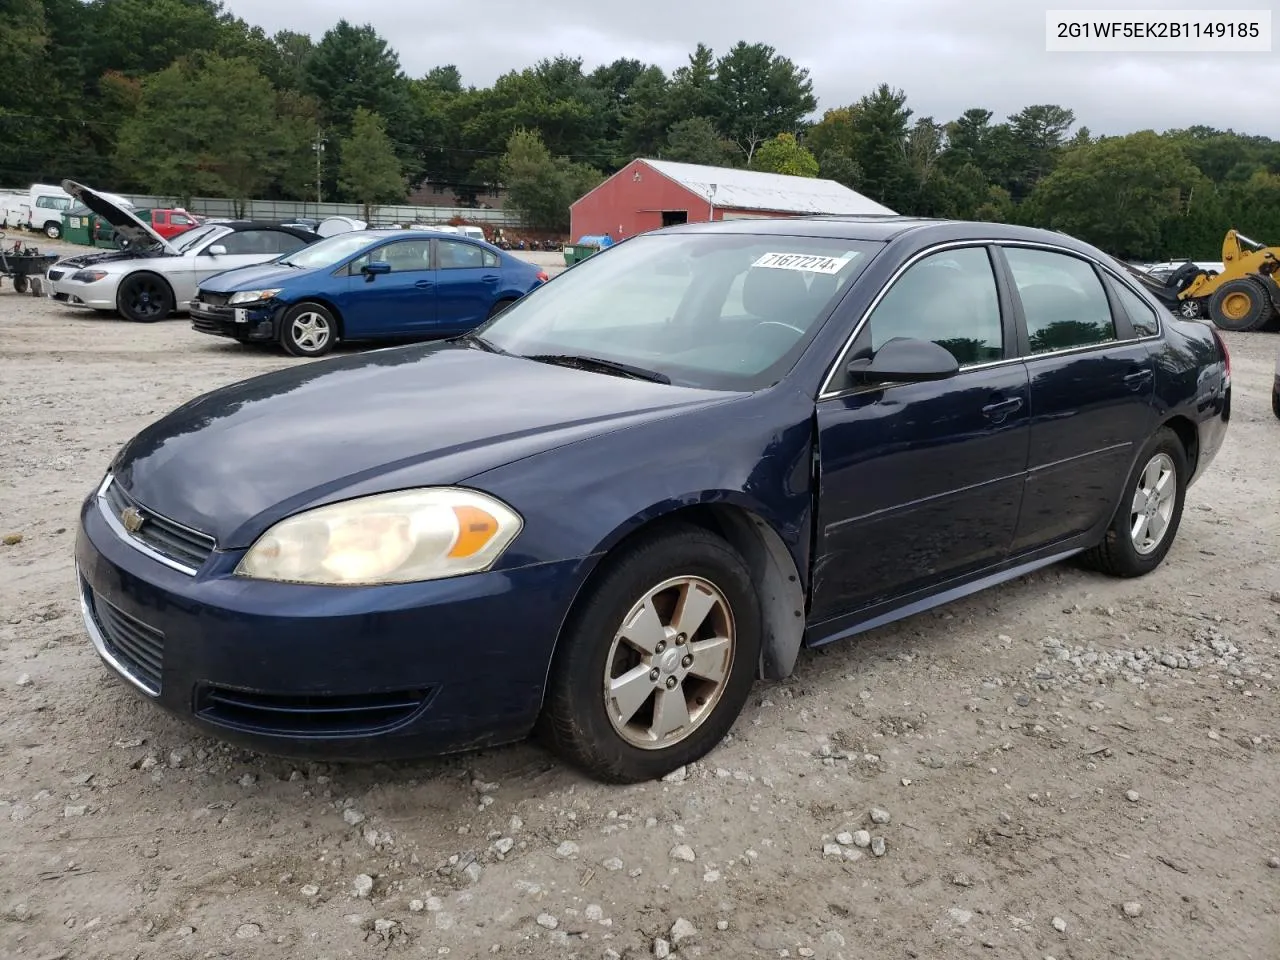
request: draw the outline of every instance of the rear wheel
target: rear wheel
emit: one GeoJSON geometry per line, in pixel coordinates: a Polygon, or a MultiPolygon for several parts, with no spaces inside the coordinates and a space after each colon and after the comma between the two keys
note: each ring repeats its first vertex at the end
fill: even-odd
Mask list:
{"type": "Polygon", "coordinates": [[[487,317],[491,319],[502,313],[517,301],[514,299],[508,298],[497,301],[491,309],[487,317]]]}
{"type": "Polygon", "coordinates": [[[1190,469],[1187,454],[1180,438],[1170,428],[1162,427],[1145,444],[1138,458],[1135,472],[1126,485],[1117,513],[1101,544],[1086,553],[1082,558],[1088,566],[1116,577],[1136,577],[1150,572],[1159,566],[1171,548],[1179,528],[1190,469]]]}
{"type": "Polygon", "coordinates": [[[157,274],[141,272],[129,275],[121,281],[117,295],[117,309],[124,318],[133,322],[147,323],[163,320],[174,311],[174,295],[167,282],[157,274]]]}
{"type": "Polygon", "coordinates": [[[289,354],[299,357],[318,357],[329,352],[336,345],[338,325],[334,314],[320,303],[304,302],[291,307],[283,316],[279,333],[280,342],[289,354]]]}
{"type": "Polygon", "coordinates": [[[1201,298],[1192,298],[1181,301],[1178,307],[1178,313],[1183,319],[1194,320],[1201,318],[1203,315],[1203,303],[1201,298]]]}
{"type": "Polygon", "coordinates": [[[56,239],[60,238],[62,234],[61,225],[55,221],[49,221],[44,226],[44,233],[51,239],[56,239]]]}
{"type": "Polygon", "coordinates": [[[1250,278],[1241,278],[1228,281],[1220,286],[1211,298],[1209,306],[1210,315],[1215,325],[1222,329],[1233,331],[1252,331],[1263,327],[1271,317],[1272,307],[1266,291],[1260,283],[1250,278]]]}
{"type": "Polygon", "coordinates": [[[727,542],[699,528],[681,525],[639,540],[614,559],[574,613],[560,639],[550,674],[539,732],[559,755],[604,782],[627,783],[654,779],[708,754],[725,736],[742,710],[754,681],[761,643],[761,603],[745,562],[727,542]]]}
{"type": "Polygon", "coordinates": [[[29,278],[24,275],[18,275],[13,278],[14,289],[18,294],[25,294],[30,290],[29,278]]]}

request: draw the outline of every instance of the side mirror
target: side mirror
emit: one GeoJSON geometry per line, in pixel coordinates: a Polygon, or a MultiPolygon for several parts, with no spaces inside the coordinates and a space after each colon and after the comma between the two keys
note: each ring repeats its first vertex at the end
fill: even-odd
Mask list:
{"type": "Polygon", "coordinates": [[[935,342],[908,338],[894,338],[885,343],[872,357],[855,360],[849,363],[847,371],[852,380],[862,383],[889,382],[920,382],[946,379],[958,374],[959,365],[953,354],[935,342]]]}
{"type": "Polygon", "coordinates": [[[212,256],[221,256],[227,254],[227,248],[221,244],[215,244],[208,248],[208,254],[212,256]]]}
{"type": "Polygon", "coordinates": [[[387,274],[391,272],[391,266],[389,262],[381,261],[372,261],[362,267],[361,271],[365,276],[367,281],[371,281],[375,276],[387,274]]]}

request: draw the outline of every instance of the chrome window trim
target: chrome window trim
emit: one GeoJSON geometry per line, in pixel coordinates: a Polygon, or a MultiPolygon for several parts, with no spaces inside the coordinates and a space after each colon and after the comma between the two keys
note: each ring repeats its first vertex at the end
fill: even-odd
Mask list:
{"type": "MultiPolygon", "coordinates": [[[[815,402],[819,402],[870,389],[883,389],[894,384],[879,384],[872,388],[832,389],[832,382],[871,315],[903,273],[928,256],[951,249],[975,246],[1017,246],[1041,249],[1076,257],[1094,265],[1116,281],[1134,290],[1133,286],[1104,264],[1091,256],[1070,248],[1043,241],[1019,240],[992,238],[973,238],[969,239],[941,242],[917,252],[895,270],[857,321],[834,362],[829,367],[815,402]]],[[[1118,345],[1159,340],[1163,334],[1163,320],[1157,311],[1157,334],[1043,352],[962,367],[959,376],[971,370],[985,369],[1001,365],[1112,347],[1118,345]]],[[[1145,303],[1146,297],[1138,293],[1139,298],[1145,303]]]]}
{"type": "MultiPolygon", "coordinates": [[[[96,496],[99,509],[108,525],[118,537],[135,549],[169,568],[193,577],[197,574],[198,570],[174,560],[160,553],[128,532],[110,507],[106,499],[106,492],[114,480],[114,476],[109,472],[98,489],[96,496]]],[[[166,518],[166,521],[200,537],[207,538],[207,535],[166,518]]]]}
{"type": "Polygon", "coordinates": [[[149,697],[158,698],[160,691],[138,677],[116,657],[111,652],[91,610],[84,580],[77,562],[76,571],[79,590],[80,607],[85,627],[94,648],[101,658],[124,679],[149,697]]]}

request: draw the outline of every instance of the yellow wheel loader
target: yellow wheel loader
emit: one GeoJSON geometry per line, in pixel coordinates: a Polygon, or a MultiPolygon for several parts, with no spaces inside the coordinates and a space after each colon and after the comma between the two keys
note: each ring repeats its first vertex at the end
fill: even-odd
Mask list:
{"type": "Polygon", "coordinates": [[[1176,309],[1184,318],[1207,317],[1220,329],[1235,331],[1259,330],[1280,317],[1280,286],[1275,275],[1280,268],[1280,247],[1267,247],[1240,234],[1233,228],[1225,236],[1222,249],[1223,272],[1212,274],[1195,268],[1194,276],[1184,267],[1170,277],[1167,286],[1177,287],[1173,292],[1178,302],[1176,309]]]}

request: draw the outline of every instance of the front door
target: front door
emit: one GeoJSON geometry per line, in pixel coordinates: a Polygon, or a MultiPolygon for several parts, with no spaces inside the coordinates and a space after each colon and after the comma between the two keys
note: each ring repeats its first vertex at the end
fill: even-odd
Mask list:
{"type": "Polygon", "coordinates": [[[1014,545],[1015,552],[1027,551],[1085,533],[1110,520],[1111,513],[1138,448],[1154,429],[1154,360],[1147,343],[1133,337],[1132,323],[1122,314],[1118,323],[1097,268],[1086,260],[1057,250],[1010,246],[1003,248],[1020,308],[1031,386],[1030,456],[1025,501],[1014,545]]]}
{"type": "Polygon", "coordinates": [[[905,270],[874,309],[847,360],[870,356],[892,337],[908,337],[934,341],[952,351],[962,368],[954,378],[933,382],[835,387],[817,406],[820,480],[810,622],[829,620],[1001,562],[1008,556],[1021,504],[1028,452],[1028,383],[1026,370],[1016,358],[1015,330],[1008,302],[999,292],[988,248],[974,245],[932,253],[905,270]]]}
{"type": "Polygon", "coordinates": [[[494,305],[501,285],[500,261],[496,255],[474,243],[463,240],[436,240],[439,285],[438,292],[438,316],[441,333],[446,335],[466,332],[485,321],[494,305]]]}
{"type": "Polygon", "coordinates": [[[352,261],[348,267],[347,289],[341,304],[346,338],[353,339],[433,336],[437,330],[437,273],[431,266],[431,241],[426,239],[407,239],[389,242],[352,261]],[[371,262],[387,262],[390,266],[390,273],[366,276],[362,268],[371,262]]]}

